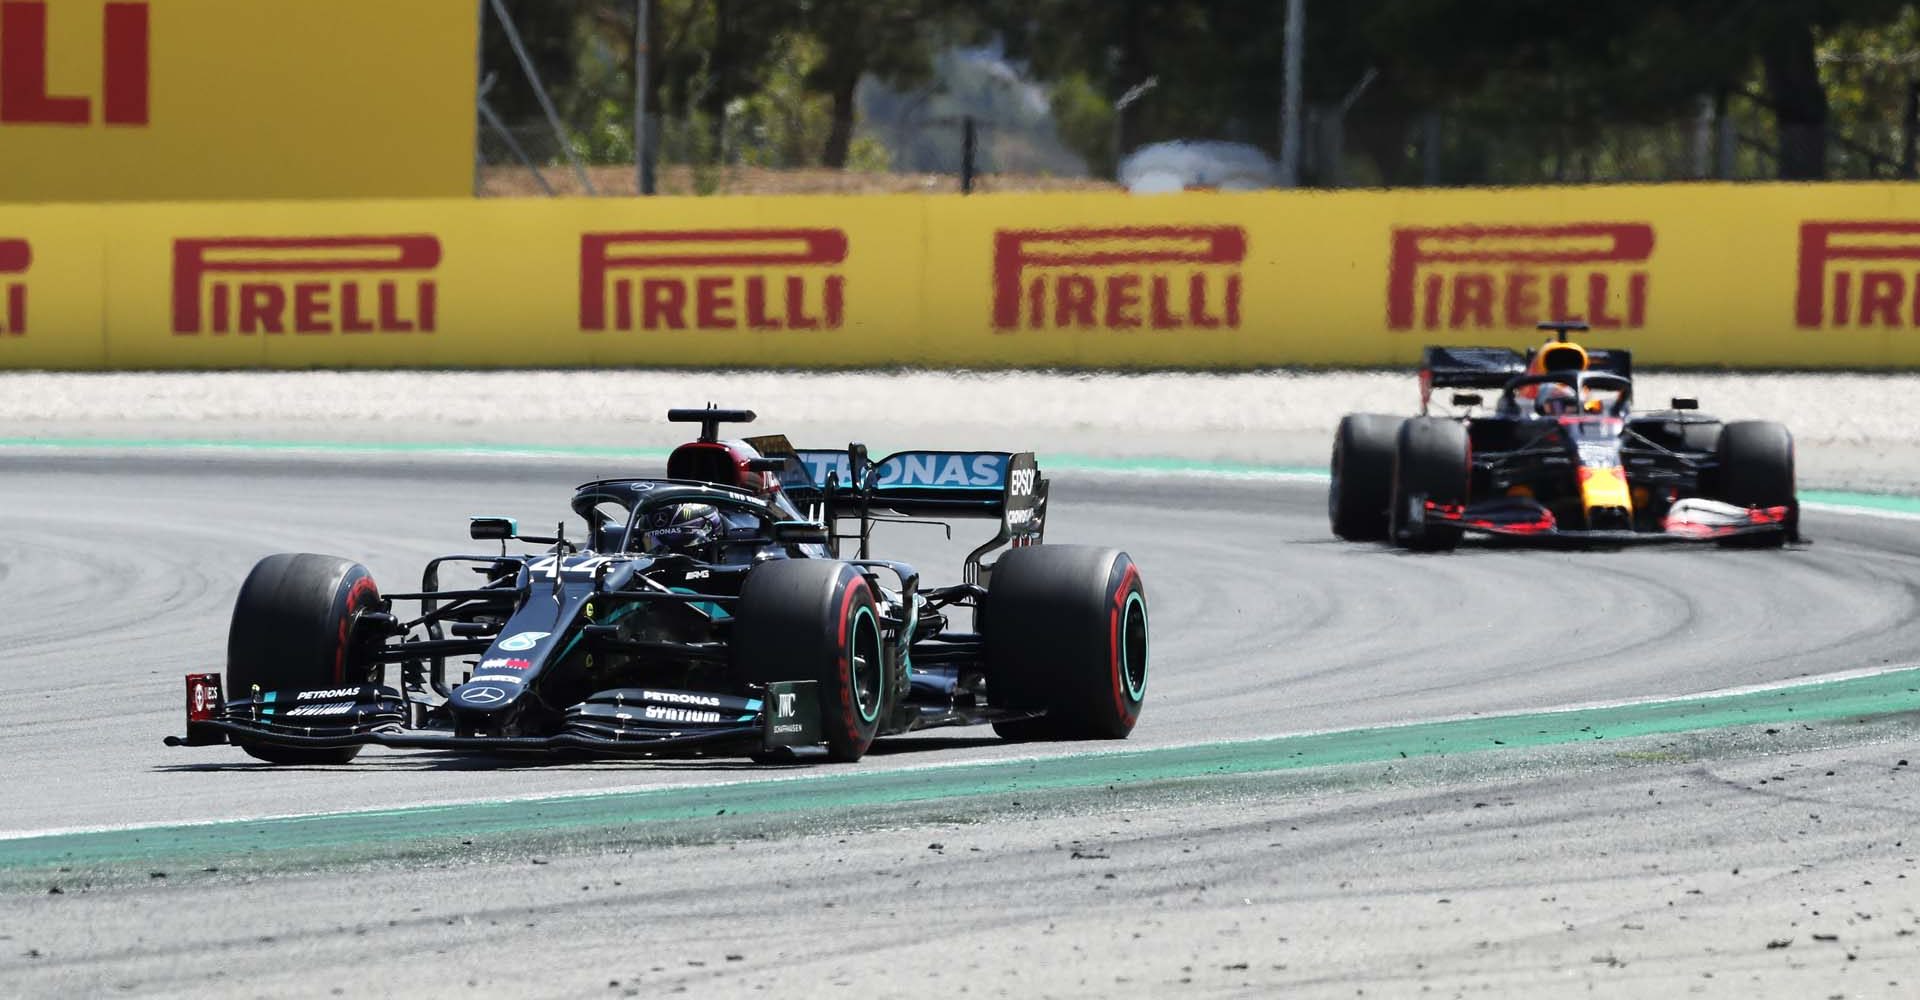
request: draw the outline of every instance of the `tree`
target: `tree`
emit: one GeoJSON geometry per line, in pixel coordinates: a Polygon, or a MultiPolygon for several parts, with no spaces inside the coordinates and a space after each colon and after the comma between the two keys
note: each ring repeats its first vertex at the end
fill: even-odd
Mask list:
{"type": "Polygon", "coordinates": [[[1281,85],[1279,58],[1284,4],[1270,0],[999,0],[989,6],[991,22],[1004,37],[1009,56],[1027,62],[1035,76],[1064,85],[1055,95],[1056,108],[1077,123],[1070,137],[1090,163],[1111,164],[1116,154],[1161,139],[1215,137],[1274,144],[1278,135],[1277,111],[1281,85]],[[1088,99],[1097,94],[1111,123],[1112,105],[1123,93],[1152,77],[1159,87],[1104,130],[1090,126],[1099,113],[1088,99]]]}
{"type": "Polygon", "coordinates": [[[934,59],[945,46],[968,37],[961,27],[970,23],[966,15],[973,5],[956,0],[806,0],[801,24],[823,47],[823,56],[808,77],[808,84],[831,99],[830,121],[821,157],[828,167],[845,168],[856,122],[855,97],[860,80],[869,73],[897,87],[919,86],[931,77],[934,59]]]}
{"type": "Polygon", "coordinates": [[[1821,33],[1817,55],[1829,102],[1829,117],[1840,140],[1837,156],[1832,158],[1846,174],[1913,177],[1916,172],[1916,141],[1920,139],[1920,64],[1914,57],[1920,50],[1920,7],[1910,5],[1901,9],[1894,21],[1883,25],[1846,25],[1821,33]]]}
{"type": "MultiPolygon", "coordinates": [[[[1673,125],[1697,118],[1702,96],[1733,97],[1735,114],[1772,149],[1772,169],[1789,178],[1824,177],[1830,160],[1846,169],[1889,162],[1887,152],[1863,157],[1844,135],[1857,124],[1907,102],[1904,77],[1866,97],[1857,71],[1834,59],[1884,36],[1894,18],[1917,19],[1906,0],[1475,0],[1309,0],[1305,92],[1308,107],[1333,108],[1364,76],[1372,81],[1342,132],[1381,184],[1421,182],[1436,161],[1456,183],[1521,183],[1570,177],[1672,176],[1679,171],[1673,125]],[[1636,123],[1654,155],[1634,160],[1636,123]],[[1835,88],[1854,88],[1836,105],[1835,88]]],[[[788,148],[810,129],[825,128],[809,141],[826,164],[844,166],[856,127],[856,92],[865,77],[912,89],[926,83],[940,54],[997,36],[1010,58],[1050,85],[1059,132],[1091,165],[1109,169],[1117,152],[1166,138],[1221,138],[1278,149],[1284,4],[1278,0],[654,0],[650,95],[703,139],[686,147],[691,158],[713,160],[724,137],[772,135],[758,123],[728,129],[728,117],[744,110],[760,124],[783,116],[778,142],[788,148]],[[1116,117],[1116,98],[1151,77],[1158,89],[1116,117]]],[[[572,121],[601,123],[610,141],[588,143],[595,155],[617,155],[613,134],[631,119],[631,5],[613,0],[519,0],[514,14],[563,113],[572,121]]],[[[509,120],[538,114],[500,31],[486,35],[485,60],[504,80],[490,98],[509,120]]]]}
{"type": "Polygon", "coordinates": [[[1901,0],[1592,0],[1579,4],[1542,5],[1524,0],[1488,0],[1467,6],[1431,0],[1361,0],[1346,7],[1368,9],[1359,26],[1372,56],[1386,66],[1387,90],[1432,108],[1466,105],[1564,123],[1574,133],[1612,122],[1685,118],[1701,94],[1745,93],[1763,102],[1775,122],[1777,172],[1782,178],[1805,179],[1825,177],[1829,128],[1827,84],[1814,54],[1820,35],[1849,26],[1884,24],[1906,6],[1901,0]],[[1764,89],[1751,84],[1757,72],[1764,89]]]}
{"type": "Polygon", "coordinates": [[[1827,176],[1829,116],[1828,85],[1817,60],[1818,37],[1851,27],[1882,26],[1897,18],[1907,5],[1899,0],[1774,0],[1754,16],[1754,38],[1758,44],[1766,88],[1766,100],[1777,121],[1777,159],[1779,176],[1784,179],[1819,179],[1827,176]]]}

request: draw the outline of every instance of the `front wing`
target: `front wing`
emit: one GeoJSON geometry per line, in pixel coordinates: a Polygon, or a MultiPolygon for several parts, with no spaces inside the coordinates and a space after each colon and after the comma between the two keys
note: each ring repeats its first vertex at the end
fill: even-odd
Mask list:
{"type": "Polygon", "coordinates": [[[322,691],[263,692],[229,702],[223,699],[219,674],[187,675],[187,734],[165,737],[168,746],[253,745],[302,749],[325,749],[364,745],[477,753],[510,752],[581,752],[609,756],[657,756],[705,750],[751,751],[815,745],[823,740],[815,681],[769,682],[762,696],[750,698],[655,689],[622,689],[600,692],[568,710],[560,731],[541,735],[485,735],[459,730],[407,705],[395,689],[370,686],[322,691]],[[409,716],[423,716],[421,725],[411,724],[409,716]]]}
{"type": "Polygon", "coordinates": [[[1532,498],[1516,497],[1489,500],[1465,505],[1446,505],[1422,498],[1415,509],[1428,523],[1451,524],[1469,532],[1539,541],[1596,542],[1611,544],[1645,544],[1714,541],[1743,536],[1792,532],[1792,506],[1778,506],[1744,508],[1718,501],[1690,498],[1675,502],[1658,531],[1600,530],[1562,527],[1551,510],[1532,498]]]}

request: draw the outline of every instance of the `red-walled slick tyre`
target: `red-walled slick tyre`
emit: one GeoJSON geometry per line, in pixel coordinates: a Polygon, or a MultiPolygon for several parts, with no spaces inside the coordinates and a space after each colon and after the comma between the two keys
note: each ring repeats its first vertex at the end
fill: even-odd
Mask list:
{"type": "MultiPolygon", "coordinates": [[[[355,613],[380,605],[379,591],[364,565],[343,558],[305,553],[273,555],[259,561],[244,582],[236,602],[228,640],[226,688],[229,697],[249,697],[256,686],[261,692],[313,690],[366,684],[372,680],[369,664],[356,651],[352,629],[355,613]]],[[[255,758],[277,764],[345,764],[361,750],[358,746],[316,749],[268,746],[242,742],[241,749],[255,758]]]]}
{"type": "Polygon", "coordinates": [[[1066,545],[1042,545],[1011,550],[994,564],[984,605],[985,643],[990,705],[1045,713],[1043,717],[997,723],[995,731],[1010,739],[1121,739],[1134,729],[1144,702],[1149,658],[1147,602],[1140,572],[1127,554],[1116,550],[1066,545]]]}
{"type": "Polygon", "coordinates": [[[830,760],[855,762],[870,748],[891,695],[887,689],[888,663],[872,587],[853,565],[825,560],[770,560],[753,569],[745,580],[734,613],[732,647],[735,664],[750,682],[816,680],[823,732],[830,760]]]}

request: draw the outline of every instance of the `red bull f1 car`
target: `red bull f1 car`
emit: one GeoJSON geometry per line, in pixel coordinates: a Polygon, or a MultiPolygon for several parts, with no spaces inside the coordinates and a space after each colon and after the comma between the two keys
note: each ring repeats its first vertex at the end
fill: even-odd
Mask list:
{"type": "Polygon", "coordinates": [[[609,479],[578,486],[570,508],[586,525],[582,537],[524,535],[507,517],[472,518],[471,537],[501,543],[496,554],[449,555],[429,561],[418,593],[383,593],[356,561],[313,554],[274,555],[260,561],[239,589],[223,672],[187,676],[187,732],[169,745],[231,745],[274,764],[346,763],[367,745],[473,752],[611,755],[743,754],[765,761],[817,756],[856,761],[877,737],[937,726],[987,724],[1011,739],[1125,738],[1144,703],[1148,663],[1148,605],[1140,572],[1124,551],[1043,543],[1049,485],[1030,453],[910,451],[872,462],[860,444],[837,450],[795,449],[781,436],[721,441],[720,424],[751,421],[752,412],[708,409],[670,411],[670,420],[701,423],[701,436],[671,453],[665,479],[609,479]],[[989,519],[998,530],[966,558],[960,583],[927,587],[916,567],[871,556],[870,531],[884,521],[989,519]],[[513,540],[542,548],[512,555],[513,540]]]}
{"type": "Polygon", "coordinates": [[[1421,414],[1412,418],[1350,413],[1339,424],[1332,453],[1329,511],[1333,533],[1346,540],[1382,540],[1414,550],[1452,550],[1465,533],[1572,542],[1718,541],[1729,545],[1776,546],[1799,539],[1792,436],[1782,424],[1766,421],[1725,422],[1699,412],[1694,399],[1674,398],[1666,410],[1634,411],[1631,357],[1625,350],[1589,350],[1567,339],[1582,323],[1542,323],[1556,338],[1526,353],[1504,348],[1427,347],[1420,370],[1421,414]],[[1457,416],[1431,415],[1432,394],[1438,389],[1474,390],[1451,395],[1457,416]],[[1498,391],[1489,412],[1479,391],[1498,391]]]}

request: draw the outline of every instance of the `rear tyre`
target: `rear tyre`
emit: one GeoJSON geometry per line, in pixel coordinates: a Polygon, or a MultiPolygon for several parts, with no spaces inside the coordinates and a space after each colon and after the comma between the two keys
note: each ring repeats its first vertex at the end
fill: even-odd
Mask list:
{"type": "Polygon", "coordinates": [[[795,559],[764,562],[747,575],[736,607],[731,649],[736,667],[750,683],[812,679],[817,685],[823,731],[829,759],[839,762],[855,762],[871,747],[887,700],[887,662],[873,591],[865,578],[851,565],[827,560],[795,559]]]}
{"type": "Polygon", "coordinates": [[[1347,541],[1380,541],[1388,537],[1392,482],[1397,433],[1402,418],[1372,414],[1348,414],[1339,423],[1332,452],[1328,505],[1332,532],[1347,541]]]}
{"type": "Polygon", "coordinates": [[[1785,425],[1769,421],[1738,421],[1726,425],[1718,443],[1720,499],[1736,506],[1750,508],[1784,506],[1788,508],[1787,532],[1740,536],[1726,541],[1729,546],[1768,548],[1777,547],[1798,536],[1793,441],[1785,425]]]}
{"type": "Polygon", "coordinates": [[[1689,423],[1681,425],[1681,447],[1688,452],[1698,452],[1717,453],[1720,440],[1724,432],[1724,425],[1717,422],[1710,423],[1689,423]]]}
{"type": "Polygon", "coordinates": [[[1127,553],[1085,546],[1041,545],[1010,550],[994,564],[984,605],[988,630],[984,633],[989,703],[1000,707],[1046,713],[1039,717],[995,723],[996,733],[1011,740],[1125,738],[1136,724],[1144,701],[1149,655],[1147,608],[1142,578],[1127,553]]]}
{"type": "Polygon", "coordinates": [[[1391,537],[1395,543],[1415,551],[1450,551],[1458,545],[1462,529],[1450,524],[1437,524],[1424,516],[1417,521],[1412,516],[1412,505],[1423,500],[1445,505],[1465,506],[1469,498],[1470,468],[1470,443],[1465,425],[1459,421],[1428,417],[1406,419],[1398,431],[1392,478],[1390,521],[1391,537]]]}
{"type": "MultiPolygon", "coordinates": [[[[358,685],[373,681],[370,665],[357,651],[352,629],[356,612],[379,605],[379,590],[364,566],[343,558],[305,553],[273,555],[261,560],[248,575],[237,598],[229,634],[226,676],[229,697],[248,697],[256,686],[262,691],[298,691],[358,685]]],[[[267,746],[241,741],[240,746],[248,755],[275,764],[345,764],[358,755],[361,747],[314,749],[267,746]]]]}

